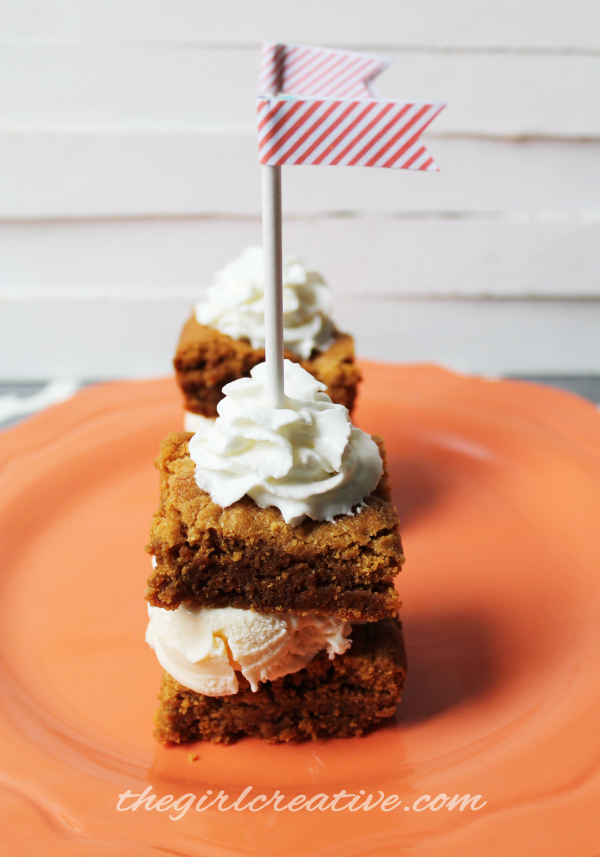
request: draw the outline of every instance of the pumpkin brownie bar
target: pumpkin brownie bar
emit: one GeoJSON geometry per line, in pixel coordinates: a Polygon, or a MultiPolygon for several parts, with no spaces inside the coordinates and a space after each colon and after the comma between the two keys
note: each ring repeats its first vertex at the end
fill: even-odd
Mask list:
{"type": "Polygon", "coordinates": [[[153,519],[147,552],[155,557],[155,567],[147,582],[146,599],[151,605],[175,610],[182,602],[193,600],[205,607],[233,607],[268,612],[277,611],[334,616],[351,621],[357,619],[373,621],[396,616],[400,603],[393,583],[404,560],[395,508],[392,502],[383,440],[375,435],[383,462],[383,475],[376,489],[364,499],[364,506],[353,515],[339,515],[331,522],[306,519],[296,526],[286,524],[277,508],[260,508],[246,495],[226,509],[212,502],[210,495],[197,487],[188,448],[192,433],[173,433],[164,440],[156,464],[161,476],[161,504],[153,519]]]}
{"type": "MultiPolygon", "coordinates": [[[[210,327],[199,324],[193,314],[183,329],[173,363],[178,383],[184,396],[184,407],[187,411],[210,418],[217,417],[217,404],[223,397],[222,389],[226,384],[243,377],[249,377],[252,368],[266,359],[264,349],[253,348],[245,338],[237,340],[210,327]]],[[[318,380],[327,385],[327,392],[334,403],[342,404],[352,412],[360,379],[360,371],[354,360],[354,342],[350,335],[334,331],[334,341],[324,352],[314,350],[309,359],[303,360],[286,348],[284,355],[289,360],[298,363],[318,380]]]]}
{"type": "Polygon", "coordinates": [[[406,658],[400,622],[394,618],[352,627],[352,648],[331,659],[322,651],[301,670],[272,681],[262,682],[257,692],[251,691],[247,680],[239,674],[240,691],[232,696],[209,697],[187,689],[165,672],[160,693],[160,706],[155,716],[155,737],[158,741],[177,743],[201,739],[227,743],[241,735],[253,735],[274,743],[306,738],[358,736],[369,727],[393,715],[403,687],[406,673],[406,658]]]}

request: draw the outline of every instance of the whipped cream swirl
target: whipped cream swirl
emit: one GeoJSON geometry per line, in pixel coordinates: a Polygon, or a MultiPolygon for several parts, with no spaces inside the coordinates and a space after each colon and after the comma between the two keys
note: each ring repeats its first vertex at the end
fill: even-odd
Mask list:
{"type": "Polygon", "coordinates": [[[181,684],[190,689],[208,696],[223,696],[237,693],[239,687],[236,671],[241,672],[249,681],[254,692],[260,681],[273,680],[301,669],[321,650],[326,650],[331,658],[346,651],[351,645],[351,625],[337,617],[305,616],[284,613],[262,614],[249,609],[227,608],[203,608],[196,604],[181,604],[175,611],[148,606],[149,619],[146,640],[155,651],[161,666],[181,684]]]}
{"type": "Polygon", "coordinates": [[[220,506],[227,507],[247,494],[261,507],[276,506],[286,522],[295,526],[306,516],[316,520],[332,520],[336,515],[352,513],[377,486],[382,473],[382,463],[378,447],[369,435],[352,425],[347,408],[332,402],[324,392],[325,386],[297,364],[285,360],[284,365],[285,406],[281,410],[269,406],[265,388],[265,363],[255,366],[250,377],[237,380],[223,387],[225,397],[217,406],[219,416],[213,425],[201,425],[189,444],[190,457],[196,464],[195,481],[220,506]]]}
{"type": "MultiPolygon", "coordinates": [[[[262,247],[249,247],[242,254],[215,275],[215,282],[207,290],[205,300],[196,304],[194,310],[197,320],[200,324],[212,327],[235,339],[248,339],[254,348],[263,348],[265,339],[264,310],[264,276],[262,247]]],[[[332,343],[333,326],[329,316],[331,305],[331,292],[319,273],[305,268],[300,260],[294,257],[286,257],[283,261],[283,334],[285,347],[304,360],[309,358],[313,349],[324,350],[332,343]]]]}

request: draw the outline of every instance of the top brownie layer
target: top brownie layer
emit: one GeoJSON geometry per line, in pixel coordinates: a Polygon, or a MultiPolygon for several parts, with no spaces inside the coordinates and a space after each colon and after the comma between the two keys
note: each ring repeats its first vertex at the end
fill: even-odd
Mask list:
{"type": "MultiPolygon", "coordinates": [[[[208,417],[217,417],[216,405],[223,398],[222,389],[226,384],[243,377],[249,377],[251,369],[266,358],[264,349],[254,349],[247,340],[236,340],[212,328],[200,325],[193,314],[183,329],[174,360],[174,365],[178,382],[184,394],[186,410],[208,417]]],[[[302,360],[287,349],[284,356],[291,361],[296,362],[328,387],[327,393],[335,403],[342,404],[352,411],[360,378],[360,371],[354,361],[354,345],[352,336],[335,331],[333,344],[325,352],[313,352],[309,360],[302,360]]]]}
{"type": "Polygon", "coordinates": [[[188,444],[192,433],[173,433],[163,441],[156,465],[160,472],[161,504],[153,519],[147,551],[155,557],[157,565],[148,579],[146,597],[151,605],[175,610],[183,601],[194,600],[207,607],[234,607],[265,612],[279,611],[337,616],[349,620],[377,620],[396,614],[400,605],[393,581],[404,560],[398,528],[397,514],[391,500],[383,439],[374,435],[382,456],[385,471],[376,489],[365,499],[366,506],[352,515],[338,515],[333,522],[305,520],[295,527],[285,523],[278,508],[260,508],[247,496],[226,508],[219,507],[196,484],[194,476],[195,464],[189,457],[188,444]]]}

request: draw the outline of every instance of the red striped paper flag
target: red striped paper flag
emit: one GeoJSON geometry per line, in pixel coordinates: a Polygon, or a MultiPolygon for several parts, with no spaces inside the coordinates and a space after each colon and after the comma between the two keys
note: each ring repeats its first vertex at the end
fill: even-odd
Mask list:
{"type": "Polygon", "coordinates": [[[258,103],[259,162],[268,165],[324,165],[365,166],[430,171],[438,169],[425,147],[419,140],[420,135],[445,105],[439,103],[433,104],[375,100],[301,99],[276,97],[260,97],[258,103]]]}
{"type": "Polygon", "coordinates": [[[265,42],[262,48],[259,82],[259,93],[286,94],[339,98],[371,98],[377,95],[369,86],[370,81],[388,65],[387,60],[367,54],[302,45],[291,45],[265,42]]]}
{"type": "Polygon", "coordinates": [[[376,97],[371,81],[386,65],[385,60],[365,54],[302,46],[265,43],[263,47],[259,85],[260,91],[274,93],[258,97],[259,162],[266,165],[325,165],[364,166],[437,172],[437,166],[419,139],[420,135],[445,106],[442,102],[420,102],[388,101],[376,97]]]}

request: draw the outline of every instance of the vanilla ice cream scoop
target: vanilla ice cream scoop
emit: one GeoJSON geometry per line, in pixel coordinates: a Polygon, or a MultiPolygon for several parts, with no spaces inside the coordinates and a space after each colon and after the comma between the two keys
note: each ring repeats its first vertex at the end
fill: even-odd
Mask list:
{"type": "Polygon", "coordinates": [[[215,418],[206,417],[202,415],[187,411],[184,411],[184,431],[193,433],[215,424],[215,418]]]}
{"type": "Polygon", "coordinates": [[[303,616],[291,614],[263,614],[250,610],[234,608],[203,608],[194,604],[182,604],[174,611],[148,606],[150,620],[145,639],[155,651],[158,659],[165,670],[183,686],[207,696],[223,696],[238,693],[237,670],[249,681],[253,691],[257,691],[259,682],[273,680],[301,669],[321,650],[326,650],[331,658],[346,651],[350,646],[351,624],[335,617],[303,616]]]}

